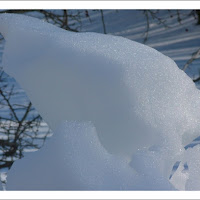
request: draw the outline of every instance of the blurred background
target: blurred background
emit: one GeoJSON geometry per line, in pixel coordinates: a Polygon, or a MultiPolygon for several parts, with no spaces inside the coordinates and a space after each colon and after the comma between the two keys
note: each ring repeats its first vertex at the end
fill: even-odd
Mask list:
{"type": "MultiPolygon", "coordinates": [[[[194,82],[200,90],[200,10],[0,10],[0,13],[14,13],[32,16],[53,24],[68,31],[79,32],[95,32],[120,36],[139,42],[154,48],[173,59],[181,70],[183,70],[194,82]]],[[[7,172],[11,167],[15,160],[22,158],[28,153],[39,150],[45,143],[46,139],[50,138],[53,135],[51,131],[34,108],[24,92],[12,77],[9,77],[2,69],[2,55],[5,42],[2,36],[0,35],[0,122],[0,179],[2,183],[2,189],[5,189],[7,172]]],[[[199,144],[198,137],[191,145],[199,144]]]]}

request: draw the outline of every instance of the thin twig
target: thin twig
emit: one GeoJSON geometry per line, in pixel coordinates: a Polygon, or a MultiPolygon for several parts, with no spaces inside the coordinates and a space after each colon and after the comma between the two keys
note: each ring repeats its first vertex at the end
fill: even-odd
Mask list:
{"type": "Polygon", "coordinates": [[[107,34],[106,29],[104,18],[103,10],[100,10],[102,23],[103,27],[103,30],[104,34],[107,34]]]}
{"type": "Polygon", "coordinates": [[[200,54],[200,48],[195,52],[193,53],[191,58],[187,61],[183,69],[183,71],[185,71],[191,63],[195,60],[199,58],[200,54]]]}

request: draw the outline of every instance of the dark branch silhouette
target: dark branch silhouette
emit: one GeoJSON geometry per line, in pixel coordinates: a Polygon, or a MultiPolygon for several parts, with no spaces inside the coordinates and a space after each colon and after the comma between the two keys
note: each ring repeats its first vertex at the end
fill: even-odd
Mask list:
{"type": "Polygon", "coordinates": [[[25,102],[28,100],[24,99],[24,104],[15,104],[15,98],[19,98],[20,93],[16,90],[14,85],[9,83],[5,77],[5,73],[1,71],[0,78],[0,114],[0,122],[0,169],[6,168],[10,169],[14,161],[23,157],[24,152],[27,150],[36,150],[41,148],[50,132],[50,130],[47,126],[45,133],[44,131],[42,137],[38,137],[41,133],[40,129],[44,123],[40,115],[36,112],[32,106],[31,102],[25,102]],[[6,111],[6,113],[2,112],[1,111],[6,111]]]}

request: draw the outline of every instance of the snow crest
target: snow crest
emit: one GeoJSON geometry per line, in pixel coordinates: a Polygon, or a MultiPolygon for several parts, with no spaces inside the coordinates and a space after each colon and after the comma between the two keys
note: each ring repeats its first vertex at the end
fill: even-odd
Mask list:
{"type": "MultiPolygon", "coordinates": [[[[60,178],[69,175],[70,179],[64,181],[62,185],[58,188],[51,178],[52,168],[44,172],[49,179],[43,180],[42,188],[68,189],[101,190],[111,189],[136,190],[144,189],[146,190],[173,189],[169,179],[171,171],[175,162],[182,161],[190,163],[190,156],[185,156],[188,152],[183,148],[199,135],[200,121],[200,94],[191,79],[182,71],[178,68],[174,61],[155,50],[149,47],[121,37],[92,33],[71,33],[37,19],[21,15],[3,14],[0,18],[0,31],[6,40],[6,44],[3,57],[3,66],[5,71],[16,79],[25,91],[35,107],[55,133],[54,139],[62,137],[56,145],[63,147],[63,152],[58,151],[58,147],[49,145],[58,156],[60,164],[53,169],[60,178]]],[[[17,161],[9,175],[8,184],[9,190],[9,182],[17,187],[16,174],[26,175],[33,170],[39,174],[40,169],[49,168],[46,161],[42,165],[35,162],[23,172],[19,166],[24,162],[25,167],[31,159],[26,158],[22,161],[17,161]]],[[[192,189],[195,176],[198,171],[194,170],[190,175],[181,174],[180,170],[176,173],[185,180],[184,187],[175,174],[171,182],[176,189],[192,189]]],[[[40,176],[29,176],[29,186],[33,188],[40,176]]],[[[43,157],[39,156],[40,152],[36,152],[41,160],[45,158],[51,159],[51,163],[55,165],[52,155],[45,151],[43,157]]],[[[197,161],[193,159],[191,166],[195,169],[197,161]]],[[[26,188],[27,184],[22,184],[21,189],[26,188]]]]}

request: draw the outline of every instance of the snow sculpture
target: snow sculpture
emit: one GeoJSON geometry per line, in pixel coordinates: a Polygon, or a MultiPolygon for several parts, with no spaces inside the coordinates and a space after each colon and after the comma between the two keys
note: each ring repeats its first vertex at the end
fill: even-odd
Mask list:
{"type": "MultiPolygon", "coordinates": [[[[80,161],[82,157],[77,158],[77,162],[71,162],[71,169],[82,175],[82,179],[77,181],[82,189],[152,189],[152,183],[155,179],[159,182],[154,189],[160,185],[167,189],[172,189],[168,181],[173,164],[178,160],[183,158],[184,146],[192,141],[195,137],[199,135],[198,131],[200,127],[200,114],[196,108],[200,108],[200,94],[194,84],[186,74],[178,68],[176,64],[169,58],[149,47],[124,38],[94,33],[72,33],[61,29],[38,19],[20,15],[4,14],[0,16],[0,31],[6,40],[6,44],[3,57],[3,65],[6,72],[15,78],[26,92],[32,102],[43,118],[55,132],[58,127],[63,127],[63,120],[66,127],[71,126],[72,121],[76,121],[74,127],[66,131],[62,128],[56,134],[70,134],[64,155],[71,152],[75,159],[79,150],[75,153],[72,145],[69,149],[70,141],[77,141],[78,145],[74,145],[74,148],[82,148],[81,144],[87,144],[86,140],[95,142],[97,139],[103,147],[96,148],[96,155],[100,151],[104,158],[108,156],[108,165],[103,165],[100,171],[90,170],[90,175],[79,170],[82,163],[90,159],[90,155],[92,148],[85,146],[85,160],[80,161]],[[89,122],[89,132],[99,135],[91,140],[91,134],[87,135],[85,129],[80,128],[81,136],[71,135],[72,132],[77,130],[76,125],[89,122]],[[116,169],[120,172],[117,180],[122,180],[120,184],[102,177],[116,169]],[[141,173],[150,178],[147,185],[141,184],[136,185],[129,181],[132,176],[137,182],[145,183],[146,178],[141,178],[141,173]],[[117,169],[115,160],[117,155],[121,160],[117,169]],[[99,177],[83,184],[81,180],[99,177]],[[131,163],[123,161],[123,157],[128,159],[131,163]],[[163,184],[158,180],[164,180],[168,183],[163,184]],[[95,131],[91,131],[91,127],[95,128],[95,131]],[[81,143],[79,137],[85,142],[81,143]],[[106,151],[102,153],[104,147],[106,151]]],[[[94,155],[94,166],[100,166],[94,155]]],[[[70,160],[69,155],[65,158],[70,160]]]]}

